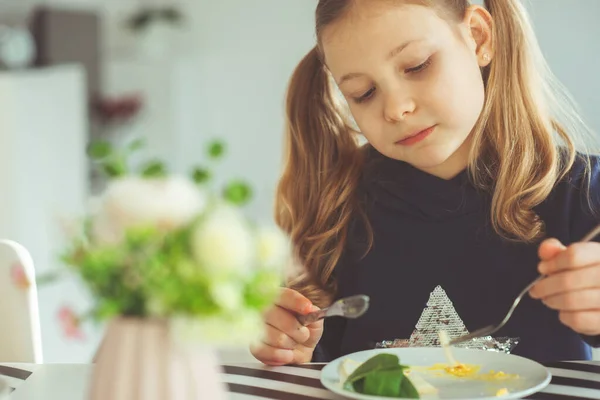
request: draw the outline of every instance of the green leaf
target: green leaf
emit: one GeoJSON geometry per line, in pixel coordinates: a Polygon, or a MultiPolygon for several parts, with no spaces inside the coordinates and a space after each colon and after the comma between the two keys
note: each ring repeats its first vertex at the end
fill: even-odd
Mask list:
{"type": "Polygon", "coordinates": [[[406,378],[402,380],[400,391],[400,397],[402,397],[414,399],[418,399],[421,397],[420,396],[417,390],[413,384],[408,377],[404,377],[406,378]]]}
{"type": "Polygon", "coordinates": [[[38,274],[35,279],[38,286],[38,287],[47,284],[57,281],[57,280],[63,276],[62,271],[50,271],[52,272],[47,272],[42,274],[38,274]]]}
{"type": "Polygon", "coordinates": [[[395,397],[401,397],[401,386],[405,380],[403,370],[398,364],[395,368],[380,370],[367,374],[364,380],[363,394],[380,396],[395,397]]]}
{"type": "Polygon", "coordinates": [[[168,21],[172,23],[176,23],[182,21],[183,17],[179,10],[172,8],[168,8],[170,9],[165,9],[162,13],[163,18],[168,21]]]}
{"type": "Polygon", "coordinates": [[[136,151],[144,147],[145,145],[145,141],[143,138],[139,138],[128,144],[127,149],[130,151],[136,151]]]}
{"type": "Polygon", "coordinates": [[[236,180],[229,183],[225,188],[223,194],[226,200],[236,205],[242,205],[247,203],[250,199],[252,195],[252,192],[249,185],[244,182],[240,180],[236,180]]]}
{"type": "Polygon", "coordinates": [[[366,361],[357,368],[347,379],[344,383],[344,389],[363,394],[380,396],[395,397],[419,398],[419,395],[412,383],[404,374],[404,370],[409,367],[400,364],[399,358],[395,355],[386,353],[382,353],[375,356],[366,361]]]}
{"type": "Polygon", "coordinates": [[[142,170],[142,175],[147,178],[154,177],[161,177],[166,175],[167,173],[165,165],[161,161],[155,160],[146,164],[146,165],[142,170]]]}
{"type": "Polygon", "coordinates": [[[90,157],[95,160],[98,160],[106,158],[112,153],[113,149],[111,144],[107,141],[97,141],[91,143],[88,147],[87,152],[90,157]]]}
{"type": "Polygon", "coordinates": [[[95,313],[94,318],[98,320],[105,320],[120,314],[123,311],[118,301],[108,299],[100,303],[95,313]]]}
{"type": "Polygon", "coordinates": [[[270,306],[276,299],[281,287],[285,285],[284,279],[283,279],[278,272],[265,270],[257,272],[253,278],[247,282],[244,292],[244,296],[247,307],[256,309],[263,310],[270,306]]]}
{"type": "Polygon", "coordinates": [[[347,378],[346,383],[352,383],[360,379],[365,378],[368,374],[378,370],[395,368],[395,367],[399,366],[399,358],[395,355],[386,353],[382,353],[375,356],[369,359],[363,363],[347,378]]]}
{"type": "Polygon", "coordinates": [[[111,178],[115,178],[121,176],[126,175],[127,169],[125,162],[122,160],[113,160],[113,161],[105,163],[103,166],[104,173],[111,178]]]}
{"type": "Polygon", "coordinates": [[[200,184],[201,184],[205,183],[211,179],[211,172],[207,169],[199,167],[195,167],[192,173],[192,177],[195,183],[200,184]]]}
{"type": "Polygon", "coordinates": [[[215,159],[217,159],[224,155],[226,145],[221,141],[215,140],[209,144],[208,151],[209,157],[215,159]]]}

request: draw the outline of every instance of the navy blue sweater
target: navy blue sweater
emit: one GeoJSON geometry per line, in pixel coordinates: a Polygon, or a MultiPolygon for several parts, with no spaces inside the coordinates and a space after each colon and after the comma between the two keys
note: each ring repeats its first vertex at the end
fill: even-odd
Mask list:
{"type": "MultiPolygon", "coordinates": [[[[527,244],[507,241],[493,231],[490,221],[490,195],[477,190],[470,182],[466,170],[451,180],[438,178],[404,163],[385,157],[371,148],[361,193],[374,236],[373,247],[364,257],[365,230],[363,224],[354,223],[344,255],[334,271],[338,286],[337,298],[358,294],[367,294],[372,299],[369,311],[359,319],[347,320],[337,317],[326,319],[323,336],[313,356],[313,361],[328,361],[349,353],[390,344],[405,346],[438,345],[432,337],[441,326],[455,332],[471,331],[502,320],[518,293],[537,276],[539,242],[527,244]]],[[[510,353],[541,361],[589,359],[596,338],[583,337],[561,323],[557,312],[526,295],[504,328],[488,341],[468,344],[472,346],[516,344],[510,353]]],[[[546,237],[554,237],[567,244],[580,240],[599,220],[590,212],[585,189],[584,164],[580,158],[565,179],[558,183],[549,197],[534,210],[545,223],[546,237]]],[[[597,206],[600,192],[600,168],[597,158],[592,158],[591,195],[597,206]]]]}

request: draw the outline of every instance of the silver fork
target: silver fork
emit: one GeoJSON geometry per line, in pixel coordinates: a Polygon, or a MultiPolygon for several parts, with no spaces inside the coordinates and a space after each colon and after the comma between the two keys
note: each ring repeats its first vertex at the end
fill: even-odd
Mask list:
{"type": "MultiPolygon", "coordinates": [[[[454,345],[479,337],[491,335],[501,329],[508,321],[524,295],[536,284],[547,276],[541,275],[528,285],[517,297],[503,320],[497,325],[490,325],[467,334],[453,339],[448,342],[449,345],[454,345]]],[[[600,223],[586,235],[580,242],[587,242],[591,240],[599,234],[600,234],[600,223]]]]}
{"type": "Polygon", "coordinates": [[[368,310],[370,298],[365,295],[356,295],[343,298],[335,302],[329,307],[307,314],[297,316],[297,320],[304,326],[308,325],[321,319],[332,316],[340,316],[353,319],[361,316],[368,310]]]}

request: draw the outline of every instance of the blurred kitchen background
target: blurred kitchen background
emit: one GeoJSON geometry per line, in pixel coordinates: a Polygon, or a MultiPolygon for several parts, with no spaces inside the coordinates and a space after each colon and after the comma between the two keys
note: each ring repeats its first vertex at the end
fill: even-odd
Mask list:
{"type": "MultiPolygon", "coordinates": [[[[107,138],[116,142],[139,136],[147,140],[146,154],[167,160],[170,169],[183,172],[202,159],[207,142],[218,137],[227,143],[227,155],[217,170],[217,181],[237,177],[247,178],[254,190],[254,200],[246,209],[254,218],[271,219],[274,191],[281,163],[284,95],[289,76],[300,58],[314,45],[313,16],[316,0],[0,0],[0,237],[14,239],[25,245],[33,255],[37,271],[43,273],[61,266],[56,256],[65,242],[58,221],[82,211],[86,202],[103,184],[91,172],[84,150],[92,138],[107,138]]],[[[542,48],[553,70],[571,92],[592,127],[600,132],[600,81],[597,70],[600,65],[600,0],[529,0],[528,5],[542,48]]],[[[101,338],[102,326],[84,325],[84,338],[66,338],[60,328],[58,312],[64,305],[85,312],[88,297],[73,280],[38,288],[45,362],[88,362],[101,338]]]]}

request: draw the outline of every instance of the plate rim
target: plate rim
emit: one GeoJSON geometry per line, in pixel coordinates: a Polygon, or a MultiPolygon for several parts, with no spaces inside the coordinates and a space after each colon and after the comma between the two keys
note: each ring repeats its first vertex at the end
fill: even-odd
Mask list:
{"type": "MultiPolygon", "coordinates": [[[[349,398],[359,400],[382,400],[386,399],[403,400],[409,400],[406,398],[396,398],[380,396],[366,395],[347,391],[329,384],[324,378],[326,370],[333,369],[341,360],[357,354],[372,353],[383,353],[391,351],[396,351],[425,349],[429,351],[435,349],[441,349],[441,347],[421,347],[394,348],[368,349],[350,353],[339,357],[325,364],[321,370],[320,379],[321,384],[330,392],[349,398]]],[[[551,383],[552,377],[551,371],[544,365],[534,360],[518,355],[488,351],[479,349],[457,348],[458,351],[477,352],[483,352],[494,353],[518,359],[528,363],[532,363],[541,368],[545,371],[546,375],[545,379],[537,386],[517,392],[510,392],[509,395],[500,397],[482,397],[474,398],[474,400],[517,399],[532,395],[543,390],[551,383]]]]}

